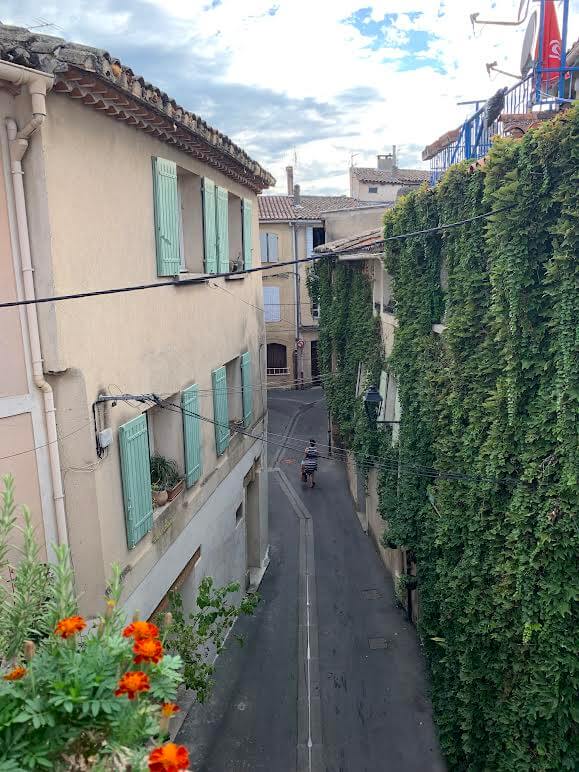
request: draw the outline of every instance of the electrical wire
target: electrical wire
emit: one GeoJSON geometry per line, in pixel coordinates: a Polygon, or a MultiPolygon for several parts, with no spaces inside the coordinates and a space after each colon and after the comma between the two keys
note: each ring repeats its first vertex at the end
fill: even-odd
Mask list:
{"type": "MultiPolygon", "coordinates": [[[[447,470],[442,471],[419,465],[411,465],[395,462],[389,463],[380,460],[378,464],[372,463],[373,467],[383,470],[431,479],[439,479],[451,481],[480,482],[496,483],[513,484],[517,481],[511,478],[494,478],[470,475],[447,470]]],[[[180,412],[198,419],[231,430],[230,424],[224,424],[195,412],[184,409],[181,405],[158,399],[158,401],[151,401],[158,406],[171,412],[180,412]]],[[[263,441],[264,443],[294,451],[301,452],[304,448],[286,444],[288,440],[292,440],[292,437],[286,437],[286,442],[276,442],[244,430],[236,428],[234,432],[254,439],[263,441]]],[[[345,459],[337,459],[328,455],[319,454],[320,458],[345,462],[345,459]]],[[[350,449],[340,448],[343,453],[353,453],[350,449]]],[[[362,459],[364,465],[370,457],[369,456],[362,459]]]]}
{"type": "MultiPolygon", "coordinates": [[[[276,268],[311,262],[343,254],[348,254],[367,251],[369,247],[360,247],[347,250],[336,250],[299,259],[263,265],[234,272],[224,272],[186,279],[176,279],[166,282],[158,282],[77,293],[49,296],[32,299],[4,302],[0,303],[0,309],[36,304],[124,293],[164,287],[174,287],[208,283],[209,279],[223,278],[248,274],[270,270],[276,268]]],[[[372,247],[379,246],[393,240],[397,240],[430,234],[484,219],[514,208],[514,204],[453,223],[443,224],[427,229],[395,235],[374,243],[372,247]]]]}
{"type": "Polygon", "coordinates": [[[39,446],[34,447],[26,450],[10,454],[0,457],[0,461],[31,453],[50,446],[50,445],[65,439],[92,425],[93,423],[92,418],[90,421],[71,432],[65,435],[58,436],[57,439],[39,446]]]}

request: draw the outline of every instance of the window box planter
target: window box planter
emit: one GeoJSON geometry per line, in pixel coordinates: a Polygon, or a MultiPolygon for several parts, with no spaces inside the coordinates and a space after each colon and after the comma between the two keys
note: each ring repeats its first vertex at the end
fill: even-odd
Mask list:
{"type": "Polygon", "coordinates": [[[181,493],[184,488],[184,480],[180,479],[174,486],[170,488],[166,491],[168,495],[168,502],[172,501],[181,493]]]}

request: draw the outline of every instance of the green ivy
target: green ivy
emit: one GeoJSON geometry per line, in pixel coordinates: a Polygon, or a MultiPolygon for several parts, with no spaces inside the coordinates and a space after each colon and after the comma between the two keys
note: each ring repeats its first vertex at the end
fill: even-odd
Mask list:
{"type": "Polygon", "coordinates": [[[435,189],[415,191],[398,202],[385,218],[385,237],[496,211],[489,219],[421,237],[387,242],[385,264],[393,278],[398,324],[393,353],[384,365],[381,347],[376,344],[368,283],[360,271],[328,262],[316,265],[314,286],[322,308],[320,333],[321,359],[330,409],[346,440],[362,454],[378,453],[384,462],[399,459],[400,473],[384,470],[379,479],[380,511],[388,523],[388,539],[412,550],[416,557],[420,595],[420,631],[429,661],[435,714],[449,769],[473,772],[545,772],[576,769],[579,747],[577,730],[579,670],[576,654],[578,582],[576,569],[579,453],[577,438],[579,380],[579,109],[575,107],[516,141],[501,139],[494,144],[484,168],[471,173],[467,164],[453,166],[435,189]],[[385,366],[397,376],[402,414],[398,448],[367,428],[359,430],[355,382],[359,360],[373,376],[385,366]],[[409,473],[409,465],[419,465],[481,479],[432,479],[409,473]],[[443,335],[433,332],[432,324],[445,324],[443,335]]]}

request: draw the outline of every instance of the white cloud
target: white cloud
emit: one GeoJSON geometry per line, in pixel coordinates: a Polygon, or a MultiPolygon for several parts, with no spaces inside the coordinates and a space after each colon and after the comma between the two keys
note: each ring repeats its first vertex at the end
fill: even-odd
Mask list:
{"type": "MultiPolygon", "coordinates": [[[[518,72],[524,25],[520,27],[470,27],[469,14],[478,10],[482,18],[515,18],[520,0],[416,0],[321,0],[151,0],[132,0],[131,10],[138,6],[140,28],[137,35],[122,8],[115,4],[113,14],[100,7],[107,0],[98,0],[91,19],[76,10],[71,1],[72,16],[62,11],[53,20],[65,30],[56,34],[71,35],[65,25],[69,19],[84,41],[98,47],[102,30],[108,48],[122,59],[124,46],[151,48],[151,65],[147,77],[155,78],[155,56],[164,50],[166,59],[172,50],[189,50],[196,61],[221,64],[206,78],[206,97],[197,95],[196,104],[182,103],[194,111],[214,104],[221,94],[234,92],[235,83],[258,90],[264,100],[259,111],[268,110],[267,93],[289,100],[295,108],[289,113],[293,125],[284,125],[281,110],[279,124],[273,123],[276,142],[269,143],[257,127],[255,108],[247,107],[246,121],[239,121],[240,104],[234,105],[236,118],[234,139],[248,146],[279,180],[279,189],[284,191],[285,165],[293,159],[297,105],[303,104],[304,125],[316,126],[316,102],[323,105],[324,139],[299,137],[297,182],[302,171],[310,193],[333,186],[340,192],[347,192],[347,168],[350,154],[357,151],[356,164],[374,164],[375,154],[396,143],[407,164],[420,165],[419,149],[464,120],[466,108],[457,106],[456,101],[488,97],[500,87],[514,82],[502,76],[488,77],[484,64],[495,59],[504,70],[518,72]],[[146,2],[156,20],[147,27],[146,2]],[[343,23],[358,11],[359,25],[343,23]],[[326,122],[335,120],[335,131],[327,130],[326,122]],[[343,176],[323,176],[342,168],[343,176]]],[[[579,36],[579,0],[571,0],[570,42],[579,36]]],[[[36,0],[33,15],[52,20],[50,3],[36,0]]],[[[221,104],[206,117],[227,116],[228,104],[221,104]]],[[[172,93],[166,67],[163,86],[172,93]]],[[[272,100],[270,111],[279,110],[279,100],[272,100]]],[[[179,78],[188,77],[180,60],[179,78]]],[[[20,14],[18,23],[32,23],[20,14]]],[[[227,124],[216,127],[228,132],[227,124]]]]}

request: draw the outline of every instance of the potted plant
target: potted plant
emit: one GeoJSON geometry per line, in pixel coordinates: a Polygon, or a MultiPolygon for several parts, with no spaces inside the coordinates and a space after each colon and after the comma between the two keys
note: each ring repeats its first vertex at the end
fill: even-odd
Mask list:
{"type": "Polygon", "coordinates": [[[150,460],[151,479],[153,500],[156,506],[162,506],[174,498],[181,490],[183,486],[183,481],[180,477],[177,468],[176,462],[161,455],[153,455],[150,460]]]}
{"type": "Polygon", "coordinates": [[[398,584],[401,590],[416,590],[418,585],[418,580],[417,576],[406,573],[402,574],[398,578],[398,584]]]}

